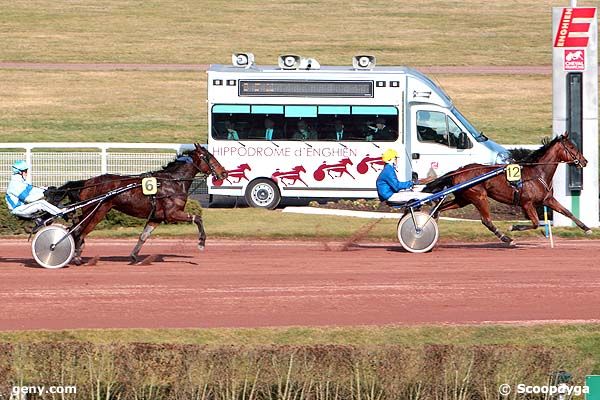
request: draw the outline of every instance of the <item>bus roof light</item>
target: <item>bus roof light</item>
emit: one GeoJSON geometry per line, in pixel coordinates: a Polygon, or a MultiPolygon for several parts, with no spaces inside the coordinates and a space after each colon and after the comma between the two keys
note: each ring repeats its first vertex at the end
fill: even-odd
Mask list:
{"type": "Polygon", "coordinates": [[[354,56],[352,61],[353,67],[354,69],[359,70],[370,70],[374,68],[376,64],[376,59],[374,56],[366,55],[358,55],[354,56]]]}
{"type": "Polygon", "coordinates": [[[249,68],[253,66],[254,64],[254,57],[253,53],[233,53],[232,56],[232,62],[233,66],[238,67],[249,68]]]}

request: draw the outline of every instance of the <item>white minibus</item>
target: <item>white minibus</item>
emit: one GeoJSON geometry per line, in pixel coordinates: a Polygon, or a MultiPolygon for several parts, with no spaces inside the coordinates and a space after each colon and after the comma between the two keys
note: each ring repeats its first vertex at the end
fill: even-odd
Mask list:
{"type": "Polygon", "coordinates": [[[228,179],[220,181],[210,179],[207,183],[209,195],[244,196],[250,207],[275,208],[283,197],[308,198],[376,198],[375,180],[383,166],[381,155],[387,148],[394,148],[401,156],[398,174],[400,179],[409,180],[417,177],[438,176],[469,163],[504,163],[508,155],[505,149],[482,134],[455,108],[450,98],[426,76],[410,67],[377,67],[372,56],[355,56],[352,65],[321,67],[316,60],[290,55],[280,56],[278,66],[256,66],[251,53],[233,54],[232,65],[212,65],[208,71],[208,101],[209,149],[229,172],[228,179]]]}

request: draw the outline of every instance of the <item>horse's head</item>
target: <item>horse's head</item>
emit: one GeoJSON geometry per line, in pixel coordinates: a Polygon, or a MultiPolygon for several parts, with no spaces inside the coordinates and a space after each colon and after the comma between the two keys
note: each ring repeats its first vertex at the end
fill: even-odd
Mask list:
{"type": "Polygon", "coordinates": [[[588,161],[578,149],[574,143],[570,140],[568,132],[565,132],[558,141],[561,145],[560,152],[560,160],[566,162],[575,164],[579,168],[585,167],[588,161]]]}
{"type": "Polygon", "coordinates": [[[203,147],[199,144],[195,142],[195,151],[191,153],[192,158],[195,166],[200,172],[208,174],[209,173],[213,175],[217,179],[221,180],[227,178],[227,171],[208,150],[203,147]]]}

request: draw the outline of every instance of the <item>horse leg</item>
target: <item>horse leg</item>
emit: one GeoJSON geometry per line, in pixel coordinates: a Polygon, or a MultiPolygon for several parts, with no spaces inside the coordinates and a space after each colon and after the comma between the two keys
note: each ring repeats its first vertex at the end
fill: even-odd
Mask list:
{"type": "Polygon", "coordinates": [[[509,227],[509,231],[523,231],[533,229],[537,229],[539,226],[539,220],[536,209],[531,202],[522,205],[522,208],[525,212],[528,218],[531,220],[532,224],[530,225],[512,225],[509,227]]]}
{"type": "Polygon", "coordinates": [[[138,255],[141,248],[145,242],[149,237],[154,229],[159,225],[159,222],[154,222],[148,221],[145,226],[140,236],[138,241],[131,254],[130,253],[131,262],[134,263],[139,262],[138,255]]]}
{"type": "Polygon", "coordinates": [[[74,235],[75,246],[75,250],[73,259],[72,260],[74,264],[78,266],[82,264],[81,255],[82,252],[85,246],[85,239],[78,235],[74,235]]]}
{"type": "Polygon", "coordinates": [[[493,223],[490,213],[489,209],[489,205],[486,194],[481,192],[478,196],[474,196],[471,200],[472,204],[476,207],[480,214],[483,225],[502,241],[510,246],[514,246],[515,244],[514,240],[508,236],[502,233],[493,223]]]}
{"type": "Polygon", "coordinates": [[[198,228],[199,234],[198,247],[200,251],[203,251],[205,247],[206,235],[204,228],[203,223],[201,216],[188,214],[183,211],[176,211],[169,215],[168,222],[192,222],[196,224],[198,228]]]}
{"type": "Polygon", "coordinates": [[[592,233],[591,229],[588,227],[568,210],[557,201],[554,197],[550,197],[543,202],[543,204],[549,207],[553,210],[558,212],[569,218],[580,228],[588,235],[592,233]]]}
{"type": "Polygon", "coordinates": [[[83,249],[84,245],[84,240],[73,228],[80,222],[80,218],[81,217],[77,216],[72,219],[71,231],[71,235],[74,239],[75,247],[74,255],[72,261],[76,265],[78,266],[82,264],[81,257],[81,253],[83,249]]]}
{"type": "MultiPolygon", "coordinates": [[[[89,219],[85,222],[75,231],[72,234],[75,240],[75,252],[74,256],[73,261],[75,265],[81,265],[82,261],[81,258],[81,254],[85,245],[85,238],[105,216],[111,208],[111,206],[102,206],[97,209],[89,219]]],[[[82,220],[89,214],[83,213],[79,218],[82,220]]]]}

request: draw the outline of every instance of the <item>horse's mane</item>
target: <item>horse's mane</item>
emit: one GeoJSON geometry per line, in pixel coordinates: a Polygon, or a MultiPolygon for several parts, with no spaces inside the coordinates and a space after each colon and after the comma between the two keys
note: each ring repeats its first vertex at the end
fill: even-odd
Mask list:
{"type": "Polygon", "coordinates": [[[177,168],[183,164],[189,163],[189,159],[185,157],[190,157],[193,152],[192,150],[188,150],[178,155],[172,160],[167,164],[162,167],[162,169],[152,172],[172,172],[176,170],[177,168]]]}
{"type": "Polygon", "coordinates": [[[528,163],[538,162],[541,157],[545,154],[549,147],[559,141],[561,137],[558,136],[551,140],[552,139],[546,137],[541,140],[542,146],[535,150],[530,150],[522,148],[513,149],[509,151],[510,157],[516,162],[530,162],[528,163]]]}

